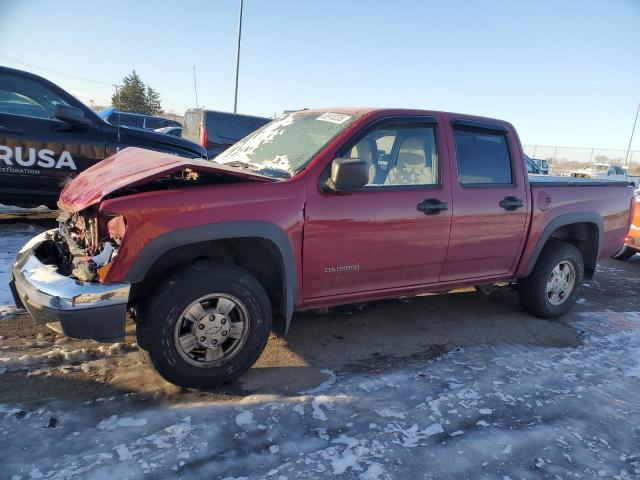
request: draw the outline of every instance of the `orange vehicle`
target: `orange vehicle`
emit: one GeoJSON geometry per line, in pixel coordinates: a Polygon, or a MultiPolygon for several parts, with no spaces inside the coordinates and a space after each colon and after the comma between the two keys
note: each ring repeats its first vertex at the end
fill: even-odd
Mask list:
{"type": "Polygon", "coordinates": [[[625,240],[625,244],[622,250],[613,257],[620,260],[627,260],[636,254],[640,254],[640,195],[635,197],[634,207],[632,213],[632,221],[629,232],[625,240]]]}

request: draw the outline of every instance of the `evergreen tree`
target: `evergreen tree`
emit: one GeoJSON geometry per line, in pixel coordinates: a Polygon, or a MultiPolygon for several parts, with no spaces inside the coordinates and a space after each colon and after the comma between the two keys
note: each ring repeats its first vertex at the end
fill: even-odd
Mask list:
{"type": "Polygon", "coordinates": [[[135,70],[134,70],[122,80],[122,84],[118,89],[116,93],[112,96],[112,104],[118,111],[154,115],[162,112],[161,103],[159,93],[144,83],[135,70]]]}
{"type": "Polygon", "coordinates": [[[162,113],[162,108],[159,93],[147,85],[146,93],[145,98],[146,96],[146,101],[148,109],[151,115],[155,115],[161,113],[162,113]]]}

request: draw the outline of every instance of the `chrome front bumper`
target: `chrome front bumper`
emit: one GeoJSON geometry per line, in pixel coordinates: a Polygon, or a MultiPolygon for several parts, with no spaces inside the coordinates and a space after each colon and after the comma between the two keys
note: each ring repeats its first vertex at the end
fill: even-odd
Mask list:
{"type": "Polygon", "coordinates": [[[20,250],[12,267],[12,278],[10,285],[17,306],[26,308],[37,323],[59,323],[65,335],[76,338],[94,339],[100,341],[114,341],[124,337],[125,319],[130,285],[125,283],[108,284],[94,283],[86,283],[58,274],[54,265],[45,265],[35,256],[35,251],[40,244],[48,239],[57,230],[50,230],[33,238],[20,250]]]}

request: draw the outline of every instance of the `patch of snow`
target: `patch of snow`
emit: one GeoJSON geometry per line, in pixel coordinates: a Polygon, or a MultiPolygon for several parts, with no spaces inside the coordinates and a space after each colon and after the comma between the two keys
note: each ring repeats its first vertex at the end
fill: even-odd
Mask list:
{"type": "Polygon", "coordinates": [[[20,214],[39,213],[43,213],[52,212],[49,208],[43,205],[36,207],[22,207],[10,205],[5,205],[0,203],[0,214],[20,214]]]}
{"type": "Polygon", "coordinates": [[[322,410],[321,405],[317,400],[313,400],[311,404],[312,408],[312,414],[313,418],[323,421],[327,421],[327,417],[324,411],[322,410]]]}
{"type": "Polygon", "coordinates": [[[147,425],[147,420],[144,418],[139,418],[125,417],[119,418],[117,414],[103,420],[96,425],[99,430],[112,430],[121,427],[141,427],[147,425]]]}
{"type": "Polygon", "coordinates": [[[246,411],[246,410],[236,415],[235,420],[237,425],[240,426],[245,426],[254,423],[253,414],[251,411],[246,411]]]}
{"type": "Polygon", "coordinates": [[[329,377],[326,380],[316,387],[311,389],[299,392],[302,395],[313,395],[324,392],[330,389],[337,381],[337,377],[334,371],[330,369],[321,369],[321,372],[329,377]]]}
{"type": "Polygon", "coordinates": [[[57,345],[51,349],[40,353],[32,354],[8,355],[0,354],[0,374],[8,371],[31,370],[33,374],[46,374],[52,369],[57,369],[70,368],[74,370],[90,368],[95,361],[105,358],[115,356],[138,349],[137,345],[133,344],[116,343],[108,345],[100,345],[94,348],[65,349],[57,345]]]}
{"type": "Polygon", "coordinates": [[[118,455],[118,459],[122,462],[128,461],[130,460],[132,456],[129,450],[125,444],[121,444],[114,447],[114,449],[118,455]]]}
{"type": "Polygon", "coordinates": [[[12,294],[7,286],[11,277],[10,269],[14,261],[17,254],[23,245],[40,233],[44,229],[30,224],[20,223],[9,223],[11,224],[1,225],[0,242],[0,319],[9,318],[21,310],[16,308],[12,294]]]}
{"type": "Polygon", "coordinates": [[[395,411],[391,409],[385,408],[381,408],[383,409],[377,409],[376,408],[375,413],[384,418],[392,418],[405,419],[407,413],[403,412],[395,411]]]}
{"type": "Polygon", "coordinates": [[[385,474],[385,470],[382,464],[378,462],[372,462],[364,473],[360,475],[360,480],[379,480],[385,474]]]}
{"type": "Polygon", "coordinates": [[[57,272],[57,267],[54,265],[42,265],[28,271],[29,278],[35,281],[48,282],[48,283],[57,282],[63,278],[57,272]]]}
{"type": "MultiPolygon", "coordinates": [[[[277,136],[284,133],[284,127],[293,123],[294,117],[291,113],[280,117],[272,121],[243,140],[237,143],[216,158],[216,162],[224,164],[229,162],[240,161],[251,163],[252,157],[255,151],[262,145],[271,143],[277,136]]],[[[278,160],[277,163],[283,163],[284,160],[288,165],[288,159],[278,159],[282,156],[275,155],[271,162],[278,160]]],[[[263,163],[257,165],[262,167],[263,163]]]]}

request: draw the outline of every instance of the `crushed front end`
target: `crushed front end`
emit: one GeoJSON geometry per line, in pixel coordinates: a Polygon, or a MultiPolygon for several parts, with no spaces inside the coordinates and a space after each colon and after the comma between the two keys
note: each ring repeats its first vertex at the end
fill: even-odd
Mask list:
{"type": "Polygon", "coordinates": [[[20,250],[12,267],[12,278],[10,285],[17,306],[26,308],[37,322],[46,324],[70,337],[106,341],[114,341],[124,337],[125,321],[130,285],[125,283],[107,283],[103,281],[117,254],[126,226],[122,216],[98,215],[97,208],[75,213],[63,213],[59,219],[59,228],[47,231],[33,238],[20,250]]]}

